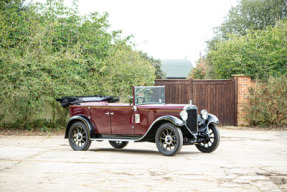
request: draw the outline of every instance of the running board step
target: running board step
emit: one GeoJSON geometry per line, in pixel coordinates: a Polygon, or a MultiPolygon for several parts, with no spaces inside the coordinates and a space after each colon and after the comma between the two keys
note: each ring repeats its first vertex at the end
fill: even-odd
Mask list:
{"type": "Polygon", "coordinates": [[[89,140],[94,141],[102,141],[106,140],[111,141],[137,141],[141,138],[92,138],[89,140]]]}

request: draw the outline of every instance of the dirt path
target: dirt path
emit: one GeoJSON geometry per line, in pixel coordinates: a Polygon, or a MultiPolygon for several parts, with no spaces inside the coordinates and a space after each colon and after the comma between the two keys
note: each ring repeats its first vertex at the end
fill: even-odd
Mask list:
{"type": "Polygon", "coordinates": [[[173,157],[162,156],[157,150],[155,144],[149,143],[129,143],[125,149],[121,150],[113,149],[108,142],[93,142],[89,151],[83,152],[72,151],[67,141],[61,136],[0,136],[0,191],[62,191],[66,190],[73,191],[241,191],[287,191],[287,131],[257,131],[221,129],[221,144],[215,153],[207,154],[200,153],[194,146],[184,146],[179,154],[173,157]]]}

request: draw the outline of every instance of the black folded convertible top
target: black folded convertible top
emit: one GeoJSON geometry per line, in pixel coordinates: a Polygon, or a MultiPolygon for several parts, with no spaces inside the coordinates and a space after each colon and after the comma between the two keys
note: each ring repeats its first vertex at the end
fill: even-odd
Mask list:
{"type": "Polygon", "coordinates": [[[107,101],[109,103],[114,103],[120,100],[118,96],[104,96],[96,95],[94,96],[77,96],[73,97],[69,96],[63,97],[59,99],[56,99],[56,101],[59,101],[64,108],[70,105],[76,105],[85,102],[94,102],[107,101]]]}

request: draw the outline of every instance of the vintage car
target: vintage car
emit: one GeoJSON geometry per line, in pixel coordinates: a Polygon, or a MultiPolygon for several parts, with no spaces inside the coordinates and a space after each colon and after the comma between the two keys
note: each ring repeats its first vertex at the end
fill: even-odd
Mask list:
{"type": "Polygon", "coordinates": [[[220,140],[220,135],[216,124],[220,123],[217,117],[207,112],[207,110],[201,110],[199,116],[197,107],[190,102],[190,104],[165,104],[165,86],[135,86],[133,89],[133,96],[129,103],[118,103],[119,98],[115,96],[105,96],[77,97],[63,97],[57,100],[65,107],[69,106],[69,111],[71,117],[67,124],[64,138],[68,138],[71,148],[77,151],[81,151],[89,149],[92,141],[99,141],[108,140],[111,145],[115,148],[124,148],[130,141],[139,142],[155,142],[159,152],[166,156],[170,156],[174,155],[180,151],[183,145],[195,145],[200,152],[208,153],[214,151],[218,147],[220,140]]]}

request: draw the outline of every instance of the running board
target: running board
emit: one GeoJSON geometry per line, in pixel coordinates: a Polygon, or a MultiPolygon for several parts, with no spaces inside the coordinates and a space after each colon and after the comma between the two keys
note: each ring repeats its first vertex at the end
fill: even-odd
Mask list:
{"type": "Polygon", "coordinates": [[[92,138],[89,140],[94,141],[102,141],[106,140],[111,141],[137,141],[141,139],[139,138],[92,138]]]}

